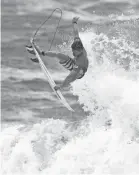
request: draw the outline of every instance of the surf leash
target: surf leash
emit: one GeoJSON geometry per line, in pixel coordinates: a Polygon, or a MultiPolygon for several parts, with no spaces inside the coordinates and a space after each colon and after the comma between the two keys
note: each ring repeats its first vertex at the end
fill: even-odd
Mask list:
{"type": "Polygon", "coordinates": [[[58,29],[59,27],[60,22],[62,17],[62,10],[59,8],[55,8],[45,21],[37,28],[32,38],[31,37],[31,42],[34,42],[35,38],[36,37],[38,32],[45,23],[50,19],[51,19],[52,16],[54,12],[58,10],[60,13],[60,15],[57,25],[54,35],[49,48],[48,51],[50,51],[54,40],[58,29]]]}

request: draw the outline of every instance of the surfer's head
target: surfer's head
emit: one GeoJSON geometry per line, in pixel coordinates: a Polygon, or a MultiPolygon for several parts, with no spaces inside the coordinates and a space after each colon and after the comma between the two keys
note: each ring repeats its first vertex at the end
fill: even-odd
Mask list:
{"type": "Polygon", "coordinates": [[[76,41],[75,40],[71,46],[72,50],[74,56],[79,56],[83,51],[83,45],[81,41],[79,40],[76,41]]]}

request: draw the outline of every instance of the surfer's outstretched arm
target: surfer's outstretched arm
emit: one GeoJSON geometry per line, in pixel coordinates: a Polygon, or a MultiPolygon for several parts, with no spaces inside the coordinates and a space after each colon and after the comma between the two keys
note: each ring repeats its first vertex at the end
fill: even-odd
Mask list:
{"type": "Polygon", "coordinates": [[[65,61],[69,59],[69,56],[59,52],[49,51],[45,52],[42,52],[42,55],[46,56],[44,55],[51,57],[56,57],[61,61],[65,61]]]}
{"type": "MultiPolygon", "coordinates": [[[[42,51],[34,42],[34,46],[36,50],[40,55],[45,56],[54,57],[58,58],[60,62],[63,62],[69,60],[69,56],[60,52],[50,51],[42,51]]],[[[27,51],[30,53],[35,55],[35,53],[32,47],[33,46],[26,46],[27,51]]],[[[32,61],[34,60],[33,58],[32,61]]],[[[34,61],[37,62],[39,61],[34,61]]]]}
{"type": "MultiPolygon", "coordinates": [[[[62,53],[53,51],[45,51],[41,50],[34,42],[34,46],[36,50],[39,54],[43,56],[56,57],[61,61],[65,61],[70,58],[66,55],[62,53]]],[[[26,46],[27,51],[30,53],[35,55],[35,53],[32,47],[33,46],[26,46]]]]}
{"type": "Polygon", "coordinates": [[[77,37],[79,37],[78,27],[77,22],[79,18],[80,17],[75,17],[72,19],[73,29],[74,38],[77,37]]]}

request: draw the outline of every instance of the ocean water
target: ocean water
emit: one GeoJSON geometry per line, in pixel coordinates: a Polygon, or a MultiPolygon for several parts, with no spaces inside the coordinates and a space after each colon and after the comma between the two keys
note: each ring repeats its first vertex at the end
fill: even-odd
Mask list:
{"type": "MultiPolygon", "coordinates": [[[[119,1],[109,0],[96,1],[67,1],[61,0],[57,1],[51,0],[27,0],[23,1],[15,0],[2,0],[2,14],[1,67],[1,130],[0,137],[1,167],[0,174],[5,175],[86,175],[135,175],[139,174],[139,44],[138,40],[139,36],[139,0],[130,0],[119,1]],[[71,19],[75,16],[80,16],[79,24],[80,36],[88,53],[89,63],[89,68],[83,79],[73,82],[70,90],[62,91],[65,97],[75,112],[71,113],[57,100],[39,66],[39,65],[30,61],[30,56],[26,51],[24,46],[29,43],[29,40],[35,30],[50,14],[57,7],[62,9],[63,13],[61,23],[53,45],[52,50],[59,50],[71,56],[70,46],[72,39],[72,32],[71,19]]],[[[36,39],[37,44],[42,48],[47,50],[51,43],[57,22],[59,18],[59,12],[56,12],[40,31],[36,39]]],[[[59,65],[57,59],[44,57],[43,59],[51,74],[56,83],[60,83],[69,73],[59,65]]]]}

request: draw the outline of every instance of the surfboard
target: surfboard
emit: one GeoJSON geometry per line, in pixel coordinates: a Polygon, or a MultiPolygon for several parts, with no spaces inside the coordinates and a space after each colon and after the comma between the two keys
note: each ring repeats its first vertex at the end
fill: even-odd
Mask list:
{"type": "Polygon", "coordinates": [[[45,76],[46,76],[50,86],[55,93],[57,97],[66,108],[71,111],[74,112],[74,111],[70,106],[62,94],[60,90],[57,90],[57,92],[54,88],[56,85],[49,72],[47,68],[41,58],[38,52],[35,48],[34,43],[31,41],[30,40],[33,49],[37,58],[38,58],[40,66],[45,76]]]}

